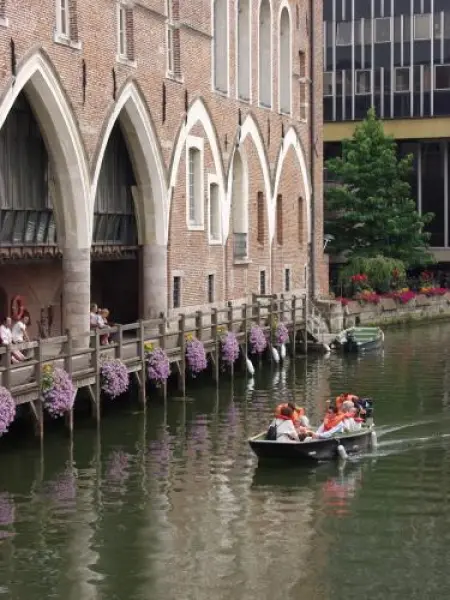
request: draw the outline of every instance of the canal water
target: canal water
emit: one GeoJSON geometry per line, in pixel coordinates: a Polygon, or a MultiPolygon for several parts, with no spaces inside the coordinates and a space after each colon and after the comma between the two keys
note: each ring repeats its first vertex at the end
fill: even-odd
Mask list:
{"type": "Polygon", "coordinates": [[[208,383],[193,382],[187,402],[150,400],[145,419],[137,404],[125,402],[106,411],[99,434],[89,420],[78,420],[72,449],[61,427],[47,432],[43,453],[30,436],[2,440],[0,475],[0,600],[227,600],[430,599],[450,596],[450,504],[450,324],[387,331],[384,352],[362,357],[331,356],[292,360],[281,369],[261,364],[252,383],[244,378],[231,382],[224,374],[219,391],[208,383]],[[258,468],[245,439],[266,426],[277,402],[291,398],[306,405],[312,418],[320,416],[326,399],[346,390],[376,398],[376,421],[380,431],[378,451],[347,462],[277,471],[258,468]]]}

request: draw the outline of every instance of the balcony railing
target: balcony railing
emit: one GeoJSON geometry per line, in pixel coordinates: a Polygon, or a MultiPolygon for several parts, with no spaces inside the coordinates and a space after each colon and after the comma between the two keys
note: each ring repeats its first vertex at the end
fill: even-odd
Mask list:
{"type": "Polygon", "coordinates": [[[234,259],[243,260],[247,258],[248,254],[248,233],[234,233],[233,240],[233,249],[234,259]]]}

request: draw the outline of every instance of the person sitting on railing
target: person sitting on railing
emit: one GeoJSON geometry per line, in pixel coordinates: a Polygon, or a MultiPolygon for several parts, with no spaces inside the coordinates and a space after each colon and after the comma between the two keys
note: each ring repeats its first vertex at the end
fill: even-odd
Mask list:
{"type": "MultiPolygon", "coordinates": [[[[9,317],[5,317],[0,327],[0,340],[2,345],[7,347],[12,345],[13,341],[12,330],[12,319],[9,317]]],[[[11,362],[14,364],[21,362],[25,360],[25,357],[20,351],[16,350],[11,352],[11,362]]]]}
{"type": "MultiPolygon", "coordinates": [[[[108,324],[109,310],[106,308],[101,308],[103,309],[99,309],[98,314],[99,327],[107,327],[110,325],[108,324]]],[[[110,338],[109,334],[103,334],[101,337],[101,344],[104,345],[108,344],[110,340],[110,338]]]]}

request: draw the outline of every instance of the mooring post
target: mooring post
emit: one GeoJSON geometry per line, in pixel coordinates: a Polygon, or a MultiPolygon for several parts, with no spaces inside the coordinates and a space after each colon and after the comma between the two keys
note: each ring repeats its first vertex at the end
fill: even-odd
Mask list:
{"type": "Polygon", "coordinates": [[[95,331],[95,345],[94,358],[95,378],[94,395],[95,413],[97,424],[99,428],[101,415],[100,408],[101,386],[101,380],[100,371],[101,367],[100,354],[100,338],[99,331],[97,328],[95,331]]]}
{"type": "Polygon", "coordinates": [[[242,306],[242,314],[244,334],[244,352],[245,356],[243,356],[243,360],[244,368],[246,368],[246,363],[248,356],[248,322],[247,309],[247,305],[245,302],[242,306]]]}
{"type": "Polygon", "coordinates": [[[203,335],[203,314],[201,310],[197,310],[199,311],[196,311],[195,321],[196,337],[199,341],[202,341],[203,335]]]}
{"type": "Polygon", "coordinates": [[[5,359],[6,363],[5,366],[5,370],[3,376],[4,387],[10,391],[11,391],[11,376],[12,360],[11,346],[9,345],[5,347],[5,359]]]}
{"type": "Polygon", "coordinates": [[[141,366],[140,391],[140,399],[145,411],[146,405],[146,388],[147,376],[145,356],[145,328],[144,321],[140,320],[139,323],[139,342],[140,360],[141,366]]]}
{"type": "MultiPolygon", "coordinates": [[[[72,380],[73,366],[73,342],[72,335],[70,330],[66,330],[65,354],[65,370],[69,375],[72,380]]],[[[70,433],[71,439],[73,435],[73,412],[74,408],[72,407],[66,415],[65,421],[70,433]]],[[[77,391],[75,391],[75,395],[74,402],[75,400],[77,391]]]]}
{"type": "Polygon", "coordinates": [[[185,335],[186,327],[186,318],[184,314],[181,314],[179,320],[179,336],[180,354],[181,352],[180,361],[180,372],[179,383],[183,396],[187,395],[186,394],[186,339],[185,335]]]}
{"type": "Polygon", "coordinates": [[[42,373],[43,361],[42,342],[39,338],[38,344],[34,351],[35,365],[35,380],[37,385],[39,396],[37,403],[36,415],[37,419],[36,433],[39,437],[42,445],[44,436],[44,419],[42,395],[42,373]]]}
{"type": "Polygon", "coordinates": [[[308,299],[307,294],[305,294],[304,299],[303,309],[304,327],[304,354],[306,355],[308,351],[308,299]]]}
{"type": "Polygon", "coordinates": [[[294,358],[296,355],[296,344],[297,322],[297,316],[296,312],[297,296],[293,295],[291,299],[291,309],[292,331],[292,344],[291,353],[294,358]]]}
{"type": "Polygon", "coordinates": [[[218,383],[219,379],[219,363],[220,359],[219,354],[218,324],[218,312],[217,308],[213,308],[211,314],[211,334],[214,344],[214,374],[213,376],[216,383],[218,383]]]}
{"type": "Polygon", "coordinates": [[[123,332],[122,325],[119,324],[117,327],[118,328],[117,335],[117,345],[115,349],[115,355],[117,359],[123,360],[123,332]]]}
{"type": "MultiPolygon", "coordinates": [[[[158,327],[159,331],[159,344],[161,349],[166,350],[166,318],[164,313],[160,313],[160,322],[158,327]]],[[[163,386],[163,395],[165,401],[167,397],[167,381],[164,381],[163,386]]]]}
{"type": "Polygon", "coordinates": [[[272,364],[273,362],[273,351],[272,351],[274,344],[273,345],[274,335],[274,320],[273,322],[274,314],[274,305],[273,296],[271,296],[270,301],[269,311],[270,337],[270,359],[272,364]]]}

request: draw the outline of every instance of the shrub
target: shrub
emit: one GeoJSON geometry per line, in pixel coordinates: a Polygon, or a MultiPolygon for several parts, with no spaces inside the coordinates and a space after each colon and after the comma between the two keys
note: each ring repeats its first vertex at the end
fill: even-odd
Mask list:
{"type": "Polygon", "coordinates": [[[203,343],[200,341],[190,336],[187,338],[186,351],[186,357],[187,363],[192,375],[195,376],[207,368],[207,361],[205,349],[203,343]]]}
{"type": "Polygon", "coordinates": [[[282,345],[287,343],[289,339],[289,333],[287,328],[285,324],[281,322],[277,325],[275,333],[276,344],[282,345]]]}
{"type": "Polygon", "coordinates": [[[72,409],[75,399],[76,393],[76,389],[69,374],[63,368],[55,368],[51,365],[45,365],[43,369],[42,388],[43,404],[48,413],[54,418],[61,417],[72,409]]]}
{"type": "Polygon", "coordinates": [[[239,356],[240,350],[238,341],[236,335],[232,332],[229,331],[223,336],[221,341],[222,349],[222,360],[227,363],[231,366],[236,361],[239,356]]]}
{"type": "Polygon", "coordinates": [[[158,385],[166,382],[170,374],[170,365],[168,357],[165,351],[161,348],[153,348],[153,344],[145,344],[145,354],[148,378],[153,381],[158,385]]]}
{"type": "Polygon", "coordinates": [[[250,350],[252,354],[261,354],[266,349],[267,345],[267,340],[263,329],[258,325],[252,325],[249,337],[250,350]]]}
{"type": "Polygon", "coordinates": [[[356,257],[349,262],[346,266],[341,269],[339,279],[344,288],[347,293],[352,293],[362,291],[354,289],[354,282],[352,282],[352,277],[355,273],[367,276],[367,288],[372,289],[378,293],[386,293],[393,289],[397,289],[402,286],[406,278],[405,264],[399,260],[386,257],[380,255],[372,258],[356,257]]]}
{"type": "Polygon", "coordinates": [[[129,383],[129,376],[125,364],[119,359],[107,359],[102,362],[100,371],[101,379],[101,388],[103,392],[112,399],[113,399],[121,395],[128,389],[129,383]]]}

